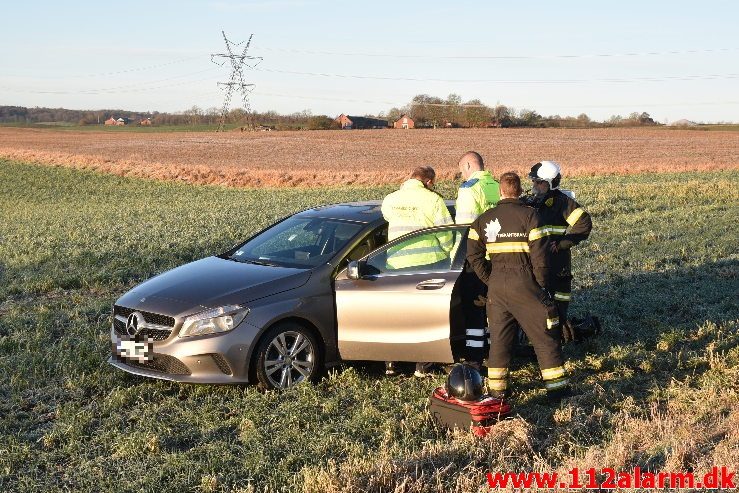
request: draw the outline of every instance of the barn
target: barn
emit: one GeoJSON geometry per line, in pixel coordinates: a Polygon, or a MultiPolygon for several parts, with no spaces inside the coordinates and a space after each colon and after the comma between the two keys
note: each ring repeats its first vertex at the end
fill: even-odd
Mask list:
{"type": "Polygon", "coordinates": [[[340,125],[341,129],[367,129],[388,128],[388,122],[383,119],[372,118],[368,117],[350,116],[342,114],[335,119],[340,125]]]}

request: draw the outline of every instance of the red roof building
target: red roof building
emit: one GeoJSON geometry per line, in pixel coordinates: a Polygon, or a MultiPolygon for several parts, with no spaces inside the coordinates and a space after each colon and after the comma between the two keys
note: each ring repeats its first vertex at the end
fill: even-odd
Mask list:
{"type": "Polygon", "coordinates": [[[403,114],[400,118],[393,123],[393,128],[398,129],[413,129],[415,125],[413,119],[406,114],[403,114]]]}

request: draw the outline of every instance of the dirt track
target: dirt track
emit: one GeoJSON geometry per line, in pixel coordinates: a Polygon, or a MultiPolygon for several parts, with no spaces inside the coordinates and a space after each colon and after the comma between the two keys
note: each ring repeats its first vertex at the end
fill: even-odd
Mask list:
{"type": "Polygon", "coordinates": [[[452,178],[458,157],[466,150],[478,150],[496,175],[511,169],[523,171],[538,160],[549,159],[561,162],[569,175],[619,174],[739,168],[739,132],[653,129],[502,129],[396,130],[228,133],[152,133],[89,131],[63,131],[11,128],[1,128],[0,133],[0,156],[61,166],[92,169],[123,175],[236,186],[302,186],[385,183],[402,181],[414,165],[429,164],[435,167],[441,178],[452,178]]]}

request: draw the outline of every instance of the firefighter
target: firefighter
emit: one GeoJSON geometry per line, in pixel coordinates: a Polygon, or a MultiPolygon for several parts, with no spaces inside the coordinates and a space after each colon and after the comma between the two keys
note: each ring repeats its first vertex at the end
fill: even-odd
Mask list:
{"type": "MultiPolygon", "coordinates": [[[[439,194],[433,191],[436,176],[433,168],[428,166],[414,168],[410,178],[401,185],[400,189],[386,196],[382,203],[381,209],[385,220],[389,223],[387,240],[391,241],[413,231],[429,227],[453,224],[453,220],[443,199],[439,194]]],[[[406,269],[421,266],[450,268],[450,253],[454,246],[452,232],[445,232],[431,237],[426,235],[416,241],[402,242],[396,247],[388,248],[387,266],[392,269],[406,269]]],[[[424,376],[429,365],[419,362],[416,366],[416,376],[424,376]]],[[[386,374],[395,375],[395,369],[392,362],[386,362],[386,374]]]]}
{"type": "MultiPolygon", "coordinates": [[[[464,180],[458,190],[456,203],[455,222],[459,224],[471,223],[481,214],[496,205],[499,199],[499,185],[488,170],[484,170],[484,160],[478,152],[469,151],[462,155],[458,162],[459,173],[464,180]]],[[[465,359],[479,369],[487,352],[485,347],[488,341],[487,320],[485,310],[487,287],[476,275],[469,264],[465,264],[461,282],[461,293],[462,309],[465,321],[465,359]]]]}
{"type": "Polygon", "coordinates": [[[535,209],[524,205],[518,198],[522,191],[519,176],[512,172],[502,174],[500,181],[501,199],[495,207],[487,211],[472,223],[468,238],[467,259],[479,278],[488,285],[487,313],[491,337],[490,351],[487,366],[488,390],[497,397],[503,398],[508,396],[508,374],[514,340],[518,326],[522,328],[533,345],[548,395],[553,399],[558,399],[567,394],[569,389],[560,342],[561,337],[557,310],[546,287],[549,272],[547,251],[549,235],[535,209]]]}
{"type": "Polygon", "coordinates": [[[560,320],[563,325],[563,336],[566,341],[574,339],[574,334],[568,320],[568,308],[572,298],[571,248],[588,238],[592,228],[591,216],[574,200],[571,192],[564,192],[559,189],[561,178],[561,169],[558,163],[551,161],[543,161],[532,166],[529,176],[532,182],[532,194],[523,200],[537,209],[544,222],[549,237],[550,275],[548,287],[558,309],[560,320]]]}

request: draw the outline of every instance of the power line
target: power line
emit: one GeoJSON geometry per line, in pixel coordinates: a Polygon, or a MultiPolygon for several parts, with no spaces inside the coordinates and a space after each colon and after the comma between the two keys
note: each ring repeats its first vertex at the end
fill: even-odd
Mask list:
{"type": "MultiPolygon", "coordinates": [[[[208,72],[211,72],[215,70],[214,68],[209,68],[203,70],[157,80],[149,81],[142,82],[107,88],[102,89],[108,91],[116,91],[124,89],[147,86],[151,84],[156,84],[160,83],[192,76],[193,75],[197,75],[208,72]]],[[[163,87],[170,87],[168,86],[159,86],[160,88],[163,87]]]]}
{"type": "Polygon", "coordinates": [[[124,88],[107,88],[69,91],[49,90],[35,90],[21,89],[13,87],[5,86],[0,87],[8,92],[32,94],[57,94],[62,95],[73,94],[71,95],[80,94],[92,95],[101,94],[134,93],[143,92],[149,92],[155,90],[182,86],[212,80],[211,78],[205,78],[201,79],[189,80],[177,83],[146,87],[141,87],[137,85],[131,85],[135,88],[125,88],[128,86],[121,86],[124,88]]]}
{"type": "MultiPolygon", "coordinates": [[[[574,106],[585,108],[605,108],[628,107],[680,106],[728,105],[739,104],[739,101],[710,101],[708,102],[686,102],[664,103],[641,103],[610,105],[572,105],[568,106],[546,105],[539,106],[545,108],[568,108],[574,106]]],[[[319,96],[311,96],[291,94],[284,94],[256,91],[252,94],[264,96],[283,98],[326,101],[333,102],[345,102],[379,104],[391,106],[400,106],[395,102],[374,100],[343,98],[330,98],[319,96]]],[[[417,103],[418,106],[450,107],[451,106],[463,108],[489,108],[490,106],[483,104],[460,104],[438,103],[417,103]]],[[[412,101],[409,105],[413,106],[412,101]]]]}
{"type": "Polygon", "coordinates": [[[399,81],[459,83],[495,83],[504,84],[508,83],[523,84],[560,84],[602,82],[612,83],[631,82],[646,82],[669,81],[697,80],[732,79],[739,77],[739,74],[720,74],[673,76],[651,77],[607,78],[577,79],[454,79],[378,76],[312,72],[307,72],[261,68],[254,68],[258,71],[291,75],[300,75],[329,78],[399,81]]]}
{"type": "MultiPolygon", "coordinates": [[[[487,59],[496,60],[568,59],[655,56],[690,54],[723,53],[737,51],[739,48],[723,48],[641,52],[619,53],[584,54],[542,55],[454,55],[447,56],[439,55],[404,54],[350,52],[340,52],[283,48],[276,48],[256,45],[253,47],[266,51],[312,55],[357,56],[384,58],[419,59],[438,59],[483,60],[487,59]]],[[[201,56],[195,56],[178,59],[163,63],[105,72],[80,75],[71,75],[63,77],[46,77],[3,74],[7,77],[26,77],[57,80],[71,78],[80,78],[103,77],[143,71],[152,70],[189,61],[201,59],[201,56]]]]}
{"type": "Polygon", "coordinates": [[[10,74],[3,74],[4,77],[25,78],[49,80],[58,80],[84,78],[88,78],[105,77],[123,74],[152,70],[203,58],[200,56],[196,57],[190,57],[171,61],[158,64],[106,72],[80,75],[56,76],[33,76],[10,74]]]}
{"type": "Polygon", "coordinates": [[[79,77],[102,77],[127,73],[151,70],[176,64],[203,58],[200,56],[195,57],[190,57],[176,60],[159,64],[120,70],[87,75],[85,76],[76,76],[79,77]]]}
{"type": "MultiPolygon", "coordinates": [[[[187,81],[155,87],[124,91],[109,89],[103,89],[83,91],[49,91],[20,89],[12,87],[0,86],[0,88],[9,92],[33,94],[87,94],[91,95],[98,94],[113,94],[119,92],[131,93],[136,92],[147,92],[152,90],[182,86],[212,79],[199,79],[197,80],[187,81]]],[[[271,97],[332,102],[342,102],[376,104],[392,106],[398,106],[397,102],[392,101],[349,98],[340,98],[308,95],[286,94],[255,91],[250,94],[271,97]]],[[[578,106],[584,108],[646,107],[667,106],[683,106],[728,105],[739,104],[739,101],[726,101],[690,102],[660,103],[641,103],[614,105],[590,105],[578,106]]],[[[418,103],[428,106],[443,107],[452,106],[472,108],[479,107],[489,107],[485,105],[465,104],[455,105],[444,103],[418,103]]],[[[543,108],[567,108],[574,105],[567,106],[559,105],[539,105],[543,108]]],[[[219,93],[212,91],[197,94],[199,95],[214,95],[219,93]]],[[[180,98],[171,98],[172,101],[180,98]]]]}
{"type": "Polygon", "coordinates": [[[347,56],[356,57],[374,57],[408,59],[430,59],[453,60],[521,60],[544,59],[571,59],[594,58],[640,57],[649,56],[664,56],[673,55],[719,53],[737,51],[739,48],[727,48],[657,51],[617,53],[583,54],[528,55],[436,55],[356,52],[341,52],[314,50],[307,50],[284,48],[274,48],[259,46],[254,47],[266,51],[313,55],[347,56]]]}

